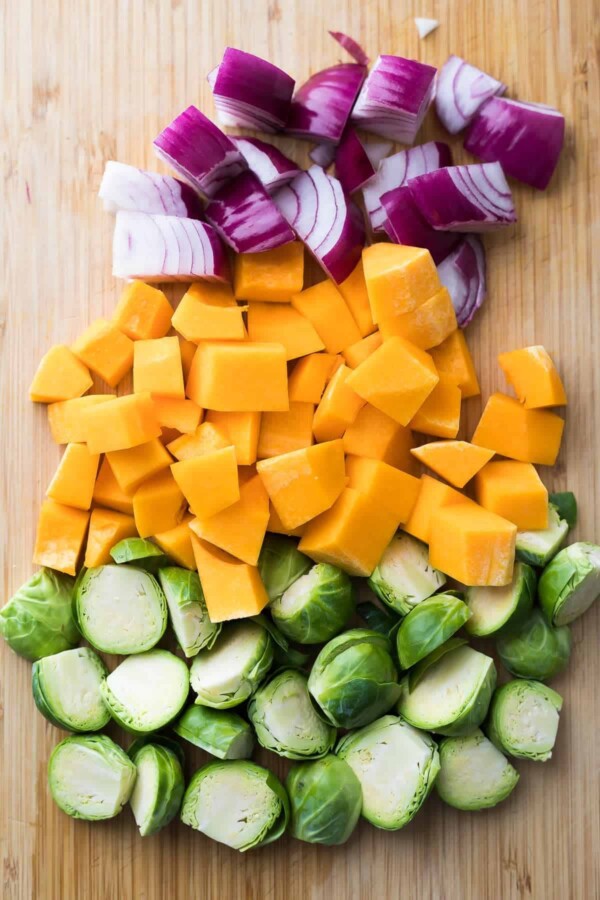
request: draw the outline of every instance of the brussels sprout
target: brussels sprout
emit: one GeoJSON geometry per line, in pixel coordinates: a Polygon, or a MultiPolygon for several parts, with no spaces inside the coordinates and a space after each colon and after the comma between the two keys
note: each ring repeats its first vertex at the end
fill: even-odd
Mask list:
{"type": "Polygon", "coordinates": [[[437,746],[430,736],[416,729],[398,717],[387,715],[365,727],[344,736],[339,743],[336,753],[351,767],[361,784],[363,801],[361,814],[376,827],[387,830],[399,830],[412,820],[425,801],[432,788],[440,767],[437,746]]]}
{"type": "Polygon", "coordinates": [[[466,602],[471,612],[471,616],[465,626],[468,633],[474,636],[488,636],[511,628],[525,620],[533,606],[536,588],[536,575],[534,570],[524,562],[515,562],[512,581],[509,585],[498,587],[470,587],[466,589],[466,602]]]}
{"type": "Polygon", "coordinates": [[[564,625],[569,624],[583,614],[594,602],[600,594],[600,546],[585,542],[579,542],[566,547],[558,553],[545,569],[540,578],[538,586],[538,594],[541,606],[548,620],[554,625],[564,625]]]}
{"type": "Polygon", "coordinates": [[[533,566],[543,567],[554,557],[567,534],[569,529],[568,521],[560,518],[557,509],[550,503],[548,509],[548,524],[546,529],[527,531],[518,531],[516,538],[516,558],[533,566]]]}
{"type": "Polygon", "coordinates": [[[332,640],[324,646],[316,658],[308,680],[308,689],[329,722],[338,727],[351,728],[367,724],[391,708],[400,695],[396,669],[391,656],[389,640],[376,632],[365,629],[352,629],[332,640]]]}
{"type": "Polygon", "coordinates": [[[478,729],[469,736],[444,738],[439,745],[440,771],[435,786],[439,797],[449,805],[461,810],[474,811],[493,807],[505,799],[511,794],[519,779],[519,774],[498,749],[478,729]]]}
{"type": "Polygon", "coordinates": [[[574,527],[577,521],[577,502],[574,494],[569,491],[561,492],[550,493],[549,497],[549,501],[556,509],[560,518],[566,521],[570,528],[574,527]]]}
{"type": "Polygon", "coordinates": [[[515,630],[500,638],[497,643],[497,650],[503,664],[507,670],[517,677],[545,681],[553,677],[565,668],[569,660],[571,649],[571,633],[568,626],[552,627],[538,608],[534,608],[526,621],[515,630]]]}
{"type": "Polygon", "coordinates": [[[295,669],[287,669],[278,673],[255,692],[248,705],[248,714],[261,746],[282,756],[292,759],[318,758],[325,755],[333,748],[336,738],[336,728],[322,720],[313,707],[308,690],[306,676],[295,669]]]}
{"type": "Polygon", "coordinates": [[[562,698],[557,692],[536,681],[514,680],[499,687],[492,698],[486,730],[489,737],[498,749],[515,757],[543,761],[550,759],[557,735],[562,698]]]}
{"type": "Polygon", "coordinates": [[[419,603],[433,594],[446,583],[446,575],[430,566],[427,546],[416,540],[407,534],[399,533],[392,540],[385,551],[378,565],[369,579],[369,585],[381,600],[401,615],[406,615],[419,603]]]}
{"type": "Polygon", "coordinates": [[[13,651],[32,661],[76,647],[80,640],[80,635],[72,611],[74,579],[43,567],[24,583],[0,611],[0,632],[13,651]]]}
{"type": "Polygon", "coordinates": [[[443,656],[457,648],[468,644],[467,639],[454,636],[436,648],[424,658],[411,668],[408,674],[408,686],[409,692],[412,692],[423,678],[429,669],[433,667],[443,656]]]}
{"type": "Polygon", "coordinates": [[[154,650],[141,654],[133,655],[127,658],[107,677],[102,686],[102,696],[111,713],[113,719],[129,732],[145,734],[160,729],[176,717],[186,702],[189,691],[189,675],[187,667],[183,661],[166,650],[154,650]]]}
{"type": "Polygon", "coordinates": [[[107,565],[87,570],[76,586],[76,610],[79,627],[86,640],[95,648],[104,652],[123,655],[143,652],[152,648],[163,636],[167,623],[167,609],[165,597],[156,579],[146,571],[132,566],[107,565]]]}
{"type": "Polygon", "coordinates": [[[245,760],[211,761],[199,769],[193,776],[186,790],[181,811],[181,821],[217,841],[242,852],[277,840],[285,831],[289,815],[289,801],[283,785],[275,775],[257,764],[245,760]]]}
{"type": "Polygon", "coordinates": [[[279,599],[286,590],[312,567],[314,562],[297,549],[297,541],[287,537],[273,534],[266,534],[261,550],[258,562],[259,573],[271,602],[279,599]]]}
{"type": "Polygon", "coordinates": [[[302,644],[311,644],[322,643],[330,639],[340,632],[348,622],[354,610],[353,586],[350,577],[340,569],[327,563],[319,563],[311,568],[309,572],[297,578],[289,588],[277,599],[271,603],[270,609],[273,619],[279,628],[288,638],[302,644]]]}
{"type": "Polygon", "coordinates": [[[166,598],[171,624],[178,642],[186,657],[193,657],[202,649],[212,647],[221,631],[222,625],[210,621],[199,577],[197,572],[174,566],[159,569],[158,578],[166,598]]]}
{"type": "Polygon", "coordinates": [[[107,670],[101,658],[90,648],[81,647],[59,653],[34,662],[32,670],[32,688],[34,700],[39,711],[53,724],[66,730],[77,732],[87,732],[101,730],[110,719],[110,713],[102,700],[101,686],[107,674],[107,670]]]}
{"type": "Polygon", "coordinates": [[[77,819],[94,820],[110,819],[120,813],[132,793],[136,777],[136,767],[124,751],[105,735],[79,735],[67,737],[54,748],[48,764],[48,782],[53,799],[62,811],[77,819]]]}
{"type": "Polygon", "coordinates": [[[400,621],[398,617],[390,615],[387,611],[381,608],[371,601],[359,602],[355,610],[359,616],[367,625],[369,629],[374,631],[387,637],[394,628],[400,621]]]}
{"type": "Polygon", "coordinates": [[[328,755],[320,759],[294,765],[289,771],[286,781],[286,788],[289,796],[291,811],[291,835],[302,841],[332,846],[345,843],[352,834],[360,816],[362,805],[362,794],[361,785],[351,768],[343,759],[334,755],[328,755]]]}
{"type": "Polygon", "coordinates": [[[167,825],[179,812],[185,788],[182,767],[176,754],[161,744],[148,743],[137,750],[132,759],[137,769],[137,776],[134,788],[130,798],[130,805],[141,836],[153,835],[167,825]]]}
{"type": "Polygon", "coordinates": [[[127,750],[127,754],[132,761],[135,756],[141,749],[149,744],[162,746],[172,752],[177,758],[183,769],[185,761],[185,756],[181,745],[175,740],[167,735],[160,733],[153,732],[151,733],[138,735],[129,746],[127,750]]]}
{"type": "Polygon", "coordinates": [[[116,564],[132,564],[151,573],[156,575],[159,569],[169,565],[169,558],[158,546],[148,539],[136,537],[131,537],[120,540],[110,551],[110,555],[116,564]]]}
{"type": "Polygon", "coordinates": [[[446,653],[429,667],[417,685],[411,688],[408,674],[401,683],[402,692],[398,705],[398,712],[411,724],[418,728],[450,736],[468,735],[484,721],[496,682],[496,670],[492,659],[466,645],[461,645],[446,653]]]}
{"type": "Polygon", "coordinates": [[[401,622],[396,637],[397,651],[400,664],[403,669],[408,669],[442,644],[465,624],[470,614],[468,607],[460,598],[451,594],[438,594],[426,599],[413,609],[401,622]]]}
{"type": "Polygon", "coordinates": [[[268,631],[259,624],[251,621],[241,621],[229,625],[224,629],[213,648],[200,651],[193,661],[190,674],[191,686],[198,696],[195,703],[220,709],[233,707],[242,703],[254,692],[269,670],[273,661],[273,641],[268,631]]]}
{"type": "Polygon", "coordinates": [[[205,706],[194,705],[186,710],[173,726],[173,730],[181,737],[198,747],[221,759],[241,759],[251,757],[254,746],[254,737],[249,724],[237,713],[205,706]]]}

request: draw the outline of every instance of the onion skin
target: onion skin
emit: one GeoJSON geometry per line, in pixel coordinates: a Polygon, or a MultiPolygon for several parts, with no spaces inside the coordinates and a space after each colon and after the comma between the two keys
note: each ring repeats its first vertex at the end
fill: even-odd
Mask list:
{"type": "Polygon", "coordinates": [[[98,195],[103,202],[105,210],[112,213],[122,210],[138,211],[152,214],[171,215],[193,218],[202,218],[202,201],[189,185],[171,176],[146,171],[120,162],[109,160],[106,164],[98,195]]]}
{"type": "Polygon", "coordinates": [[[480,239],[474,235],[468,235],[438,267],[438,274],[442,283],[449,291],[455,311],[459,327],[464,328],[470,323],[473,317],[484,301],[486,294],[486,266],[484,249],[480,239]]]}
{"type": "Polygon", "coordinates": [[[219,119],[226,126],[254,128],[272,133],[282,129],[288,118],[295,81],[282,70],[265,59],[228,46],[225,51],[220,65],[208,75],[219,119]]]}
{"type": "Polygon", "coordinates": [[[272,193],[290,181],[302,171],[298,165],[286,156],[275,146],[265,141],[251,137],[241,136],[231,138],[240,151],[250,169],[260,180],[268,192],[272,193]]]}
{"type": "Polygon", "coordinates": [[[506,85],[459,57],[451,55],[438,72],[436,80],[435,101],[436,112],[442,124],[452,134],[456,134],[466,127],[484,104],[491,98],[506,91],[506,85]]]}
{"type": "Polygon", "coordinates": [[[228,182],[212,198],[205,210],[205,216],[217,232],[232,249],[239,253],[250,253],[261,252],[281,246],[294,240],[294,232],[281,213],[257,177],[251,172],[244,172],[228,182]]]}
{"type": "Polygon", "coordinates": [[[292,101],[286,133],[300,138],[331,142],[337,144],[341,138],[366,74],[366,67],[355,63],[344,63],[322,70],[311,76],[296,92],[292,101]]]}
{"type": "Polygon", "coordinates": [[[413,200],[408,184],[384,194],[381,201],[386,214],[385,230],[392,242],[411,246],[422,247],[429,250],[436,265],[444,260],[460,240],[460,235],[453,232],[437,231],[431,227],[421,215],[413,200]]]}

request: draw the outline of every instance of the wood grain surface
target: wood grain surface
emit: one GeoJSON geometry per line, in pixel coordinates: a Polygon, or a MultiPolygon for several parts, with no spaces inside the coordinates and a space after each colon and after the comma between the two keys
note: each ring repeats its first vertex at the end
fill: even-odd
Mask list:
{"type": "MultiPolygon", "coordinates": [[[[96,194],[106,159],[155,167],[150,140],[190,102],[212,114],[213,107],[205,77],[227,44],[266,56],[301,81],[311,72],[344,57],[326,30],[341,29],[360,39],[371,55],[390,51],[439,65],[454,51],[506,81],[511,96],[556,105],[567,117],[567,141],[557,174],[546,194],[514,184],[519,225],[487,240],[490,298],[468,332],[485,394],[504,385],[495,358],[500,350],[542,342],[559,362],[569,397],[566,435],[558,466],[542,472],[548,487],[575,490],[581,505],[575,537],[600,540],[600,420],[599,165],[598,5],[587,0],[317,0],[1,0],[2,155],[0,345],[1,386],[0,423],[1,460],[0,565],[5,600],[30,574],[36,514],[60,453],[50,440],[44,408],[27,402],[27,388],[39,357],[52,342],[70,342],[92,318],[110,313],[121,288],[111,275],[111,217],[102,212],[96,194]],[[423,42],[417,38],[412,15],[436,16],[441,27],[423,42]]],[[[240,856],[177,823],[158,836],[141,840],[128,809],[114,822],[91,825],[70,820],[53,805],[46,786],[46,763],[52,747],[63,735],[36,713],[30,689],[30,665],[3,646],[0,651],[0,796],[2,895],[7,900],[127,900],[131,898],[328,898],[455,898],[591,900],[600,896],[598,742],[600,718],[600,605],[573,625],[574,649],[569,671],[552,683],[566,698],[555,755],[549,763],[518,763],[523,778],[511,800],[492,811],[472,814],[453,811],[433,796],[413,823],[400,833],[384,833],[363,822],[347,846],[329,850],[285,839],[263,850],[240,856]]],[[[469,435],[481,408],[479,398],[469,401],[463,430],[469,435]]],[[[431,113],[419,139],[444,135],[431,113]]],[[[190,772],[202,761],[200,752],[187,754],[190,772]]],[[[451,141],[459,159],[466,159],[458,140],[451,141]]],[[[278,141],[289,152],[294,142],[278,141]]]]}

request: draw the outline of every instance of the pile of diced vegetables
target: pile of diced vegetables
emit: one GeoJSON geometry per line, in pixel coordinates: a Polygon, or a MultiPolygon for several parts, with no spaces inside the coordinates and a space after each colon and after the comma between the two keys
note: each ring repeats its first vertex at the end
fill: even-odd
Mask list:
{"type": "Polygon", "coordinates": [[[183,180],[109,161],[99,191],[107,209],[116,214],[113,274],[128,281],[112,318],[93,321],[71,346],[54,346],[45,354],[32,381],[31,400],[47,404],[52,437],[66,448],[41,506],[33,561],[41,567],[0,611],[0,631],[12,649],[33,662],[33,697],[40,712],[56,727],[73,733],[56,745],[49,762],[49,786],[58,807],[77,819],[114,817],[129,802],[142,836],[157,832],[179,813],[184,823],[240,851],[273,841],[287,830],[301,840],[332,845],[347,841],[361,815],[378,828],[397,830],[412,820],[433,788],[452,807],[479,811],[509,797],[520,776],[508,758],[550,759],[563,699],[545,683],[566,667],[571,651],[570,625],[600,594],[600,547],[582,541],[562,547],[578,513],[572,493],[549,494],[534,466],[555,464],[565,423],[551,408],[567,404],[562,381],[547,350],[537,345],[499,354],[499,362],[512,393],[490,395],[470,442],[457,440],[462,404],[481,393],[464,330],[485,298],[485,254],[478,233],[508,226],[517,219],[505,173],[544,189],[558,161],[565,120],[555,109],[505,98],[505,85],[455,56],[440,69],[398,56],[380,56],[369,71],[364,51],[346,35],[333,35],[356,59],[315,74],[294,92],[294,80],[269,62],[230,47],[209,78],[221,124],[290,134],[314,143],[307,172],[262,138],[229,136],[191,105],[154,140],[157,153],[183,180]],[[411,145],[434,96],[438,116],[451,134],[468,127],[465,146],[485,162],[453,167],[449,145],[434,141],[392,153],[392,140],[411,145]],[[251,759],[255,744],[294,761],[285,783],[251,759]],[[184,750],[191,744],[216,757],[184,780],[184,750]],[[154,282],[193,282],[175,310],[154,282]],[[94,375],[114,389],[132,371],[132,394],[91,393],[94,375]],[[112,721],[136,737],[127,752],[101,731],[112,721]],[[324,281],[305,287],[305,248],[324,269],[324,281]],[[499,686],[488,637],[512,679],[499,686]],[[375,144],[355,129],[384,137],[375,144]]]}

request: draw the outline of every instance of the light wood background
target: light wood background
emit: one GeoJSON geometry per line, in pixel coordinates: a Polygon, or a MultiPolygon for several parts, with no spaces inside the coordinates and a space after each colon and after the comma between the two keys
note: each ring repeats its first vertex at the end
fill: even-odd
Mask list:
{"type": "MultiPolygon", "coordinates": [[[[379,51],[404,54],[439,66],[454,51],[506,81],[511,96],[556,105],[568,118],[567,142],[558,171],[547,194],[514,185],[520,223],[504,234],[488,238],[489,300],[468,332],[485,394],[503,384],[495,359],[499,351],[535,342],[546,344],[561,368],[569,395],[568,424],[558,467],[543,473],[549,487],[574,489],[581,503],[577,537],[600,540],[600,419],[599,168],[598,7],[589,0],[291,0],[2,0],[1,119],[2,181],[0,360],[2,382],[0,434],[1,450],[0,568],[5,599],[28,577],[37,508],[59,455],[49,436],[44,409],[28,403],[27,388],[39,357],[53,341],[70,342],[90,320],[111,310],[121,287],[111,276],[111,217],[102,213],[96,193],[106,159],[155,167],[150,140],[190,102],[213,111],[205,76],[228,43],[269,58],[302,81],[311,72],[344,57],[326,30],[341,29],[360,39],[372,57],[379,51]],[[438,17],[440,30],[420,42],[411,19],[414,14],[438,17]]],[[[600,604],[573,626],[574,648],[569,671],[554,682],[566,699],[555,756],[548,764],[519,763],[522,780],[511,800],[495,810],[479,814],[456,813],[433,796],[413,823],[401,833],[383,833],[363,822],[347,846],[330,850],[286,840],[243,857],[176,823],[157,837],[140,839],[129,810],[111,823],[91,825],[70,820],[55,808],[47,791],[45,770],[51,747],[63,736],[36,712],[30,691],[30,665],[2,646],[0,674],[0,815],[2,827],[2,896],[8,900],[127,900],[131,898],[329,898],[435,898],[591,900],[600,896],[598,739],[600,732],[600,604]]],[[[465,432],[473,427],[481,405],[469,400],[465,432]]],[[[443,136],[431,114],[421,137],[443,136]]],[[[200,762],[201,753],[189,760],[191,770],[200,762]]],[[[460,139],[451,141],[461,159],[460,139]]]]}

